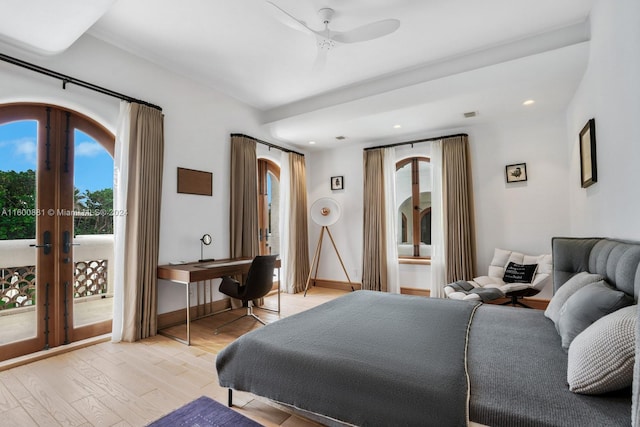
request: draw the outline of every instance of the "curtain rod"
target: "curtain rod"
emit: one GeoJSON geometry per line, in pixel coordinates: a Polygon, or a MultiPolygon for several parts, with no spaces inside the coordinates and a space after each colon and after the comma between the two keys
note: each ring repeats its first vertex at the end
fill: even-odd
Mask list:
{"type": "Polygon", "coordinates": [[[456,134],[430,138],[410,141],[391,144],[379,146],[364,148],[364,152],[365,151],[383,148],[388,148],[405,145],[412,145],[418,143],[434,141],[450,138],[459,137],[463,136],[468,137],[468,134],[462,133],[460,134],[456,134]]]}
{"type": "Polygon", "coordinates": [[[61,88],[66,89],[66,84],[74,84],[81,87],[129,102],[133,102],[145,105],[152,108],[162,111],[162,108],[156,105],[107,89],[91,83],[83,81],[67,75],[53,71],[43,67],[23,61],[19,59],[0,53],[0,60],[4,61],[23,68],[61,80],[63,83],[61,88]]]}
{"type": "Polygon", "coordinates": [[[268,147],[277,149],[281,151],[289,153],[293,153],[304,157],[304,154],[285,148],[265,141],[261,140],[245,134],[237,133],[233,133],[229,135],[232,137],[236,136],[248,138],[255,141],[255,142],[268,146],[268,147]]]}

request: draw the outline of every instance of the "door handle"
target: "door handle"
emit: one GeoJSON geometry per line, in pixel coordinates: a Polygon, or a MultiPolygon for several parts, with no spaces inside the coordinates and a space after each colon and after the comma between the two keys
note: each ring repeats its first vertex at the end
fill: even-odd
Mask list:
{"type": "Polygon", "coordinates": [[[43,236],[43,244],[31,244],[28,246],[38,248],[43,248],[44,250],[43,251],[44,255],[48,255],[51,251],[51,235],[50,231],[44,231],[43,236]]]}
{"type": "Polygon", "coordinates": [[[69,231],[64,231],[63,234],[63,252],[67,255],[70,251],[71,246],[75,246],[80,245],[76,243],[72,243],[72,239],[71,235],[69,231]]]}

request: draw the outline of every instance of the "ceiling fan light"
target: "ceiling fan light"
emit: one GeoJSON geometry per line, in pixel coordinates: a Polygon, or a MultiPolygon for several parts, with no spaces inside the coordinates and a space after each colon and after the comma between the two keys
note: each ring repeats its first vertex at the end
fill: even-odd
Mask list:
{"type": "Polygon", "coordinates": [[[318,47],[319,49],[330,50],[335,47],[335,43],[333,40],[329,39],[320,39],[318,42],[318,47]]]}

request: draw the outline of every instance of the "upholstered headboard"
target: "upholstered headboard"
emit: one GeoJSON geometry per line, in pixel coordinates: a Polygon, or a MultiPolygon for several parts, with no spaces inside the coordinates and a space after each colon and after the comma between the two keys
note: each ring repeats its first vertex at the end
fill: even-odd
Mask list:
{"type": "Polygon", "coordinates": [[[601,238],[571,238],[557,237],[552,239],[553,272],[554,292],[571,277],[579,272],[586,271],[603,275],[608,283],[630,295],[637,301],[640,294],[640,243],[620,240],[601,238]]]}
{"type": "MultiPolygon", "coordinates": [[[[630,295],[637,301],[640,294],[640,243],[620,240],[601,238],[565,238],[557,237],[552,239],[554,292],[571,277],[579,272],[586,271],[603,275],[608,283],[630,295]]],[[[636,356],[634,368],[632,407],[631,421],[633,427],[640,427],[640,339],[640,318],[637,323],[636,336],[636,356]]]]}

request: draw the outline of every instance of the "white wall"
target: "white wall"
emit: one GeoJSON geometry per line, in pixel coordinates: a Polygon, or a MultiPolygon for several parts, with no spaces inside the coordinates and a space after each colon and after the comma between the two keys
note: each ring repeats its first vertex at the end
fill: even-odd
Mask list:
{"type": "MultiPolygon", "coordinates": [[[[341,206],[341,217],[336,224],[329,227],[350,279],[355,282],[360,282],[362,272],[363,228],[362,224],[363,212],[363,145],[356,145],[334,150],[327,150],[306,154],[308,201],[309,209],[315,201],[323,197],[330,197],[336,200],[341,206]],[[344,189],[332,191],[330,185],[331,176],[344,176],[344,189]]],[[[323,240],[318,273],[318,278],[341,281],[346,281],[347,279],[329,238],[325,236],[323,240]]],[[[309,217],[309,243],[310,259],[313,259],[320,234],[320,227],[309,217]]]]}
{"type": "MultiPolygon", "coordinates": [[[[478,274],[485,275],[495,248],[509,249],[533,255],[551,253],[551,240],[553,236],[568,235],[570,231],[568,213],[569,208],[567,182],[569,178],[567,168],[568,157],[564,145],[566,131],[563,113],[538,115],[532,110],[530,114],[494,123],[475,126],[469,132],[472,157],[476,219],[478,274]],[[515,163],[526,163],[528,178],[526,182],[506,183],[504,166],[515,163]]],[[[552,296],[552,286],[548,285],[538,296],[542,298],[552,296]]]]}
{"type": "Polygon", "coordinates": [[[598,0],[591,11],[591,51],[587,70],[567,113],[567,150],[570,157],[569,184],[571,233],[576,236],[616,237],[625,239],[640,240],[640,222],[637,215],[640,211],[639,180],[636,173],[640,159],[640,132],[637,127],[640,116],[640,85],[638,81],[640,74],[640,2],[636,0],[598,0]],[[586,189],[580,188],[580,172],[578,134],[587,121],[595,117],[596,133],[598,182],[586,189]]]}
{"type": "MultiPolygon", "coordinates": [[[[478,274],[486,274],[495,247],[515,250],[529,254],[550,253],[551,237],[569,234],[568,172],[566,168],[568,157],[565,147],[566,131],[564,111],[542,115],[531,109],[525,112],[497,122],[488,123],[442,132],[446,134],[464,132],[468,134],[471,150],[476,219],[478,274]],[[522,162],[527,164],[528,182],[509,184],[505,183],[505,165],[522,162]]],[[[343,205],[343,218],[331,228],[345,262],[350,269],[360,269],[362,261],[362,173],[362,146],[330,150],[307,155],[310,203],[320,197],[332,196],[343,205]],[[345,191],[330,192],[329,177],[335,175],[345,175],[345,191]]],[[[428,266],[401,265],[400,282],[402,286],[428,289],[430,285],[430,270],[428,266]]],[[[324,256],[327,249],[324,245],[319,277],[336,280],[344,280],[339,263],[324,256]]],[[[402,158],[413,152],[429,155],[429,147],[416,145],[414,149],[403,148],[397,150],[397,157],[402,158]]],[[[317,227],[311,224],[310,245],[312,255],[318,236],[317,227]]],[[[551,297],[550,287],[541,293],[540,297],[551,297]]],[[[439,135],[424,135],[425,138],[439,135]]]]}
{"type": "MultiPolygon", "coordinates": [[[[3,48],[9,54],[54,70],[161,106],[165,115],[165,144],[159,263],[197,260],[200,256],[200,237],[205,233],[212,234],[213,244],[205,248],[205,257],[223,258],[229,256],[229,219],[228,215],[229,185],[229,134],[236,132],[248,134],[263,139],[268,138],[261,127],[255,110],[232,98],[183,78],[89,36],[84,36],[63,54],[50,57],[29,56],[3,48]],[[177,194],[177,166],[213,172],[213,197],[177,194]]],[[[71,85],[62,91],[61,82],[2,62],[0,66],[0,103],[23,101],[47,102],[72,108],[95,119],[111,130],[115,130],[119,107],[118,100],[71,85]]],[[[160,313],[184,307],[184,287],[160,280],[158,292],[160,313]]]]}

